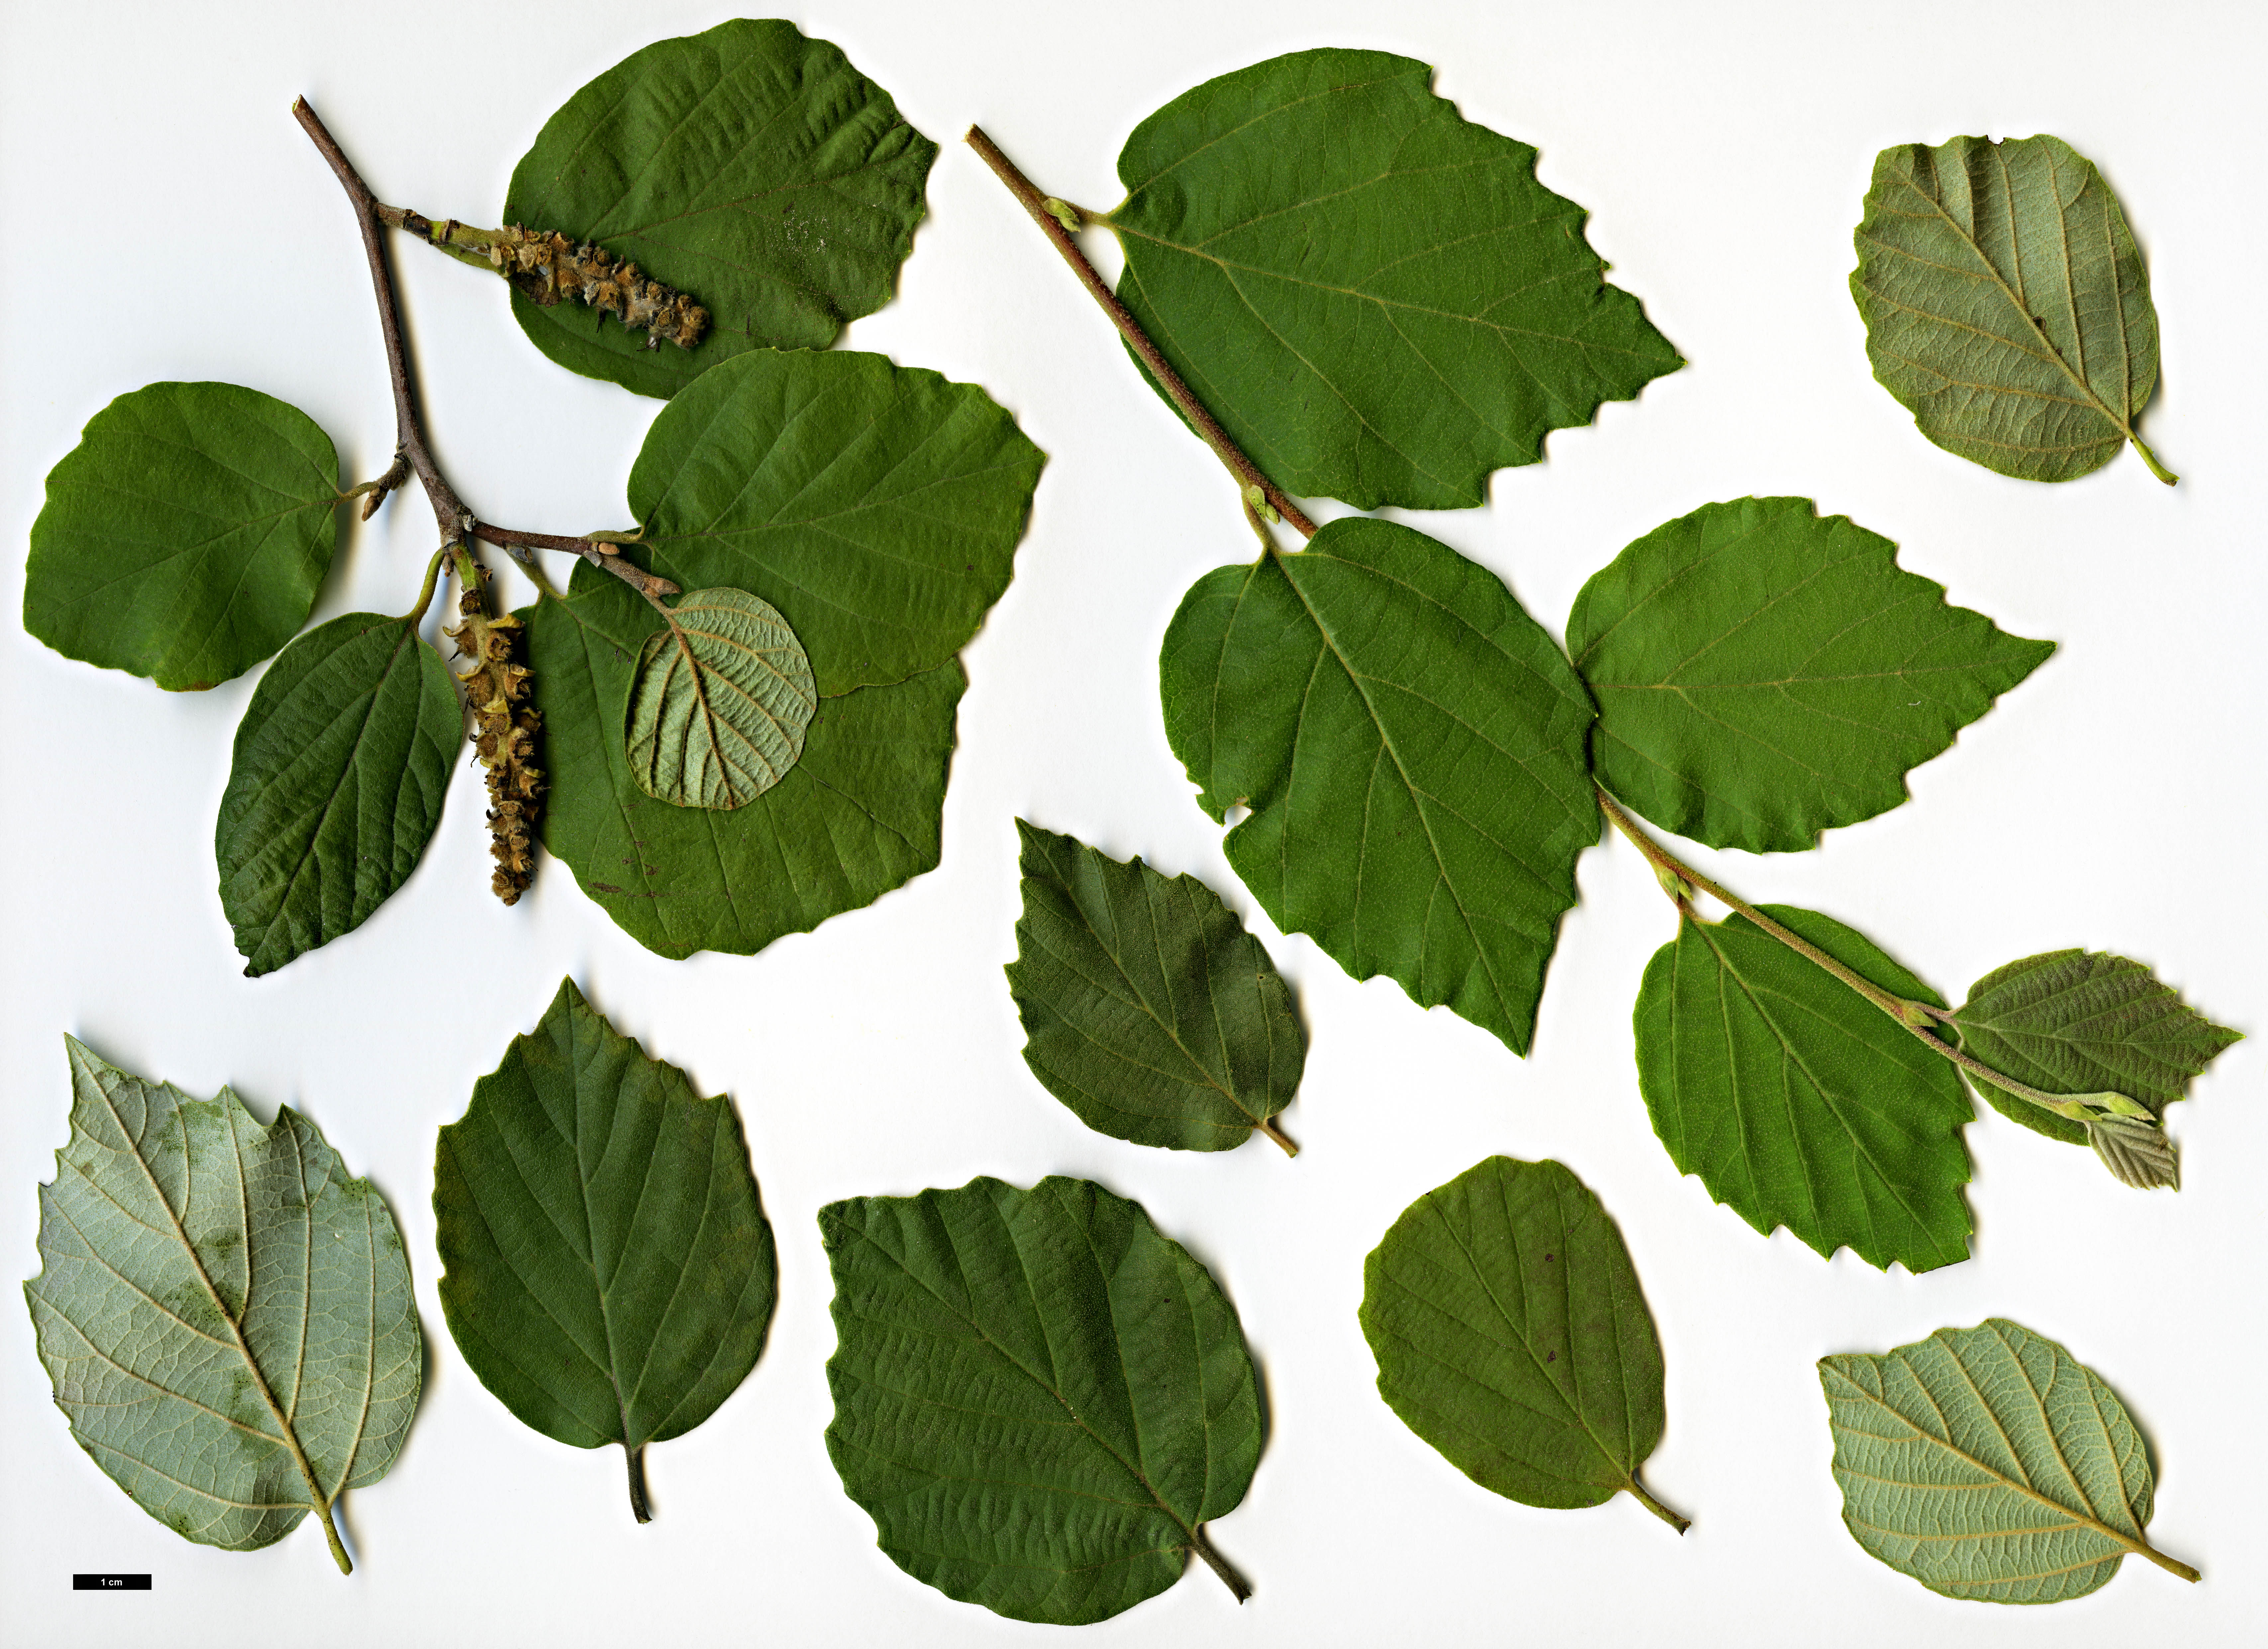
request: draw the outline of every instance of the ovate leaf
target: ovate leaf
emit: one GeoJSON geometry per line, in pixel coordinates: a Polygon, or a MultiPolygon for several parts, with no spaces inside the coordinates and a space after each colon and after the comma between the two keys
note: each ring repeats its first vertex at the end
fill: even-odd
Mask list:
{"type": "Polygon", "coordinates": [[[1662,1352],[1627,1248],[1596,1196],[1563,1165],[1491,1157],[1410,1204],[1366,1259],[1360,1324],[1379,1366],[1379,1393],[1410,1428],[1481,1486],[1525,1504],[1550,1507],[1591,1507],[1626,1491],[1682,1532],[1688,1522],[1660,1505],[1638,1482],[1638,1468],[1659,1442],[1665,1423],[1662,1352]]]}
{"type": "Polygon", "coordinates": [[[1287,987],[1263,946],[1213,891],[1191,875],[1167,878],[1140,861],[1115,861],[1079,841],[1019,821],[1023,908],[1016,930],[1020,955],[1005,970],[1027,1039],[1023,1056],[1041,1083],[1092,1128],[1136,1143],[1195,1150],[1230,1150],[1261,1130],[1292,1149],[1271,1121],[1294,1097],[1304,1064],[1307,1042],[1287,987]]]}
{"type": "Polygon", "coordinates": [[[367,1181],[353,1179],[315,1128],[287,1106],[263,1129],[228,1088],[208,1102],[116,1069],[66,1037],[74,1093],[70,1139],[57,1154],[56,1179],[40,1189],[40,1273],[24,1285],[43,1359],[76,1439],[138,1505],[188,1539],[237,1551],[273,1544],[314,1512],[342,1572],[351,1568],[331,1515],[339,1494],[382,1478],[399,1454],[419,1399],[423,1351],[402,1240],[388,1209],[367,1181]]]}
{"type": "MultiPolygon", "coordinates": [[[[1880,1269],[1899,1261],[1916,1273],[1966,1258],[1971,1223],[1962,1192],[1971,1168],[1961,1131],[1973,1110],[1952,1064],[1836,977],[1735,913],[1719,924],[1683,917],[1677,939],[1657,952],[1646,968],[1634,1017],[1639,1085],[1656,1132],[1675,1162],[1764,1234],[1782,1225],[1824,1257],[1845,1245],[1880,1269]]],[[[1764,912],[1872,983],[1910,999],[1942,1004],[1929,989],[1856,931],[1813,911],[1765,905],[1764,912]]]]}
{"type": "Polygon", "coordinates": [[[1302,552],[1216,571],[1190,588],[1167,630],[1161,659],[1161,694],[1168,739],[1214,819],[1239,803],[1252,810],[1226,837],[1230,861],[1280,930],[1307,932],[1358,979],[1387,974],[1424,1006],[1444,1004],[1525,1054],[1559,918],[1575,901],[1574,861],[1599,829],[1584,740],[1594,714],[1589,698],[1557,645],[1494,575],[1423,534],[1381,520],[1351,518],[1328,523],[1302,552]]]}
{"type": "Polygon", "coordinates": [[[1844,1496],[1845,1525],[1870,1555],[1945,1596],[2007,1603],[2052,1603],[2080,1596],[2103,1586],[2131,1551],[2194,1582],[2198,1572],[2153,1550],[2142,1535],[2151,1514],[2154,1477],[2146,1444],[2115,1392],[2060,1345],[2002,1318],[1967,1329],[1947,1329],[1884,1355],[1849,1354],[1822,1358],[1818,1365],[1834,1439],[1834,1473],[1844,1496]]]}
{"type": "Polygon", "coordinates": [[[1582,588],[1568,621],[1568,648],[1600,710],[1592,746],[1601,782],[1647,820],[1708,845],[1775,852],[1810,849],[1822,830],[1874,816],[1905,800],[1904,772],[1937,755],[2053,651],[2053,644],[2006,635],[1981,615],[1946,603],[1942,585],[1896,567],[1895,544],[1840,516],[1819,519],[1809,499],[1777,497],[1706,505],[1637,540],[1582,588]]]}
{"type": "Polygon", "coordinates": [[[446,665],[403,618],[356,613],[329,622],[295,641],[262,676],[239,727],[215,836],[221,897],[248,976],[261,975],[358,926],[409,878],[438,824],[463,717],[446,665]]]}
{"type": "Polygon", "coordinates": [[[1584,209],[1537,182],[1535,148],[1467,121],[1430,90],[1431,68],[1409,57],[1323,48],[1292,54],[1204,84],[1168,104],[1137,128],[1118,160],[1128,198],[1108,219],[1126,250],[1118,294],[1195,393],[1265,472],[1294,494],[1339,497],[1359,508],[1477,506],[1492,469],[1537,461],[1550,430],[1589,423],[1602,401],[1633,399],[1646,382],[1683,364],[1631,295],[1602,282],[1604,264],[1583,238],[1584,209]]]}
{"type": "Polygon", "coordinates": [[[206,689],[278,651],[306,622],[338,541],[339,461],[328,436],[299,409],[254,389],[218,383],[156,383],[119,397],[87,423],[79,445],[49,473],[46,503],[32,528],[24,598],[24,628],[64,656],[147,677],[166,689],[206,689]]]}
{"type": "Polygon", "coordinates": [[[1241,1502],[1256,1465],[1263,1432],[1255,1370],[1234,1311],[1204,1266],[1156,1229],[1140,1206],[1086,1181],[1049,1176],[1026,1191],[990,1178],[908,1197],[871,1196],[829,1204],[818,1217],[834,1278],[837,1347],[827,1367],[836,1411],[825,1440],[848,1494],[876,1520],[880,1548],[906,1572],[952,1597],[1021,1620],[1075,1625],[1109,1617],[1175,1583],[1193,1550],[1243,1594],[1202,1528],[1241,1502]]]}
{"type": "Polygon", "coordinates": [[[512,311],[532,342],[559,364],[651,395],[671,396],[704,370],[751,348],[826,348],[845,323],[887,303],[924,208],[924,188],[937,147],[904,121],[887,92],[857,71],[833,44],[806,39],[786,21],[740,19],[644,48],[585,86],[550,118],[512,174],[504,214],[513,223],[596,242],[666,283],[689,293],[711,313],[710,329],[695,349],[647,348],[645,334],[605,324],[602,313],[571,302],[543,307],[515,293],[512,311]]]}
{"type": "Polygon", "coordinates": [[[666,627],[647,637],[630,695],[627,751],[633,776],[646,794],[674,805],[726,810],[741,806],[777,784],[799,756],[817,696],[809,660],[792,630],[771,605],[741,590],[722,588],[689,592],[669,607],[666,627]]]}
{"type": "Polygon", "coordinates": [[[634,1513],[644,1521],[643,1450],[700,1425],[738,1387],[758,1358],[772,1312],[777,1279],[774,1248],[737,1116],[726,1099],[700,1097],[682,1071],[650,1057],[593,1009],[566,980],[534,1034],[516,1037],[498,1069],[477,1083],[463,1118],[440,1129],[435,1162],[436,1239],[445,1270],[438,1287],[451,1334],[481,1381],[529,1427],[576,1447],[625,1447],[634,1513]]]}
{"type": "Polygon", "coordinates": [[[2003,143],[1959,136],[1934,148],[1916,143],[1891,147],[1878,155],[1855,241],[1859,261],[1850,283],[1867,329],[1867,351],[1876,379],[1913,413],[1921,432],[1940,446],[2006,475],[2047,482],[2067,481],[2101,467],[2130,439],[2161,480],[2173,482],[2133,427],[2157,384],[2158,327],[2142,260],[2117,199],[2091,163],[2058,138],[2045,135],[2003,143]]]}

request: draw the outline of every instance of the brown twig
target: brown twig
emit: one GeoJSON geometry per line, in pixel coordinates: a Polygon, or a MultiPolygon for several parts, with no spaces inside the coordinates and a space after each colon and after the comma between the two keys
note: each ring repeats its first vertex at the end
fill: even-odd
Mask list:
{"type": "Polygon", "coordinates": [[[474,536],[513,550],[522,547],[572,552],[618,578],[651,600],[680,593],[680,585],[644,571],[593,541],[568,536],[537,534],[500,527],[475,520],[469,530],[474,536]]]}

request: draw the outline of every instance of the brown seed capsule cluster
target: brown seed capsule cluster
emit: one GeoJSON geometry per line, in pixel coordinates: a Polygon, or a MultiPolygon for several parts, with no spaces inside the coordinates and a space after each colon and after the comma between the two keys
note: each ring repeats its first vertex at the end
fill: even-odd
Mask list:
{"type": "Polygon", "coordinates": [[[531,883],[533,868],[531,837],[544,784],[533,755],[541,715],[526,701],[532,671],[514,659],[521,622],[510,615],[489,616],[485,601],[486,569],[480,569],[478,582],[468,582],[459,602],[462,623],[444,632],[474,666],[458,676],[475,716],[476,756],[486,770],[491,806],[488,814],[496,866],[491,888],[504,905],[511,906],[531,883]]]}
{"type": "Polygon", "coordinates": [[[627,326],[649,331],[647,348],[656,348],[664,338],[688,350],[699,341],[711,316],[688,295],[640,274],[636,265],[619,260],[593,243],[575,243],[556,232],[529,231],[513,225],[497,231],[487,247],[490,262],[510,276],[532,277],[532,294],[539,304],[550,305],[566,297],[620,317],[627,326]]]}

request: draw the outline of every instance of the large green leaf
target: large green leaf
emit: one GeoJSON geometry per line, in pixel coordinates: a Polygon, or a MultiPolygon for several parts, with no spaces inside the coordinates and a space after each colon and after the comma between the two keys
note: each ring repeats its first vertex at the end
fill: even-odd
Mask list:
{"type": "Polygon", "coordinates": [[[1664,828],[1713,846],[1778,852],[1812,848],[1821,830],[1874,816],[1905,800],[1904,772],[1937,755],[2053,651],[2053,644],[2006,635],[1981,615],[1946,603],[1942,585],[1896,567],[1895,544],[1840,516],[1820,519],[1808,498],[1752,498],[1706,505],[1637,540],[1583,586],[1568,621],[1568,648],[1600,710],[1592,746],[1600,780],[1636,811],[1664,828]]]}
{"type": "Polygon", "coordinates": [[[1431,68],[1412,59],[1372,52],[1319,48],[1288,55],[1198,85],[1149,117],[1131,135],[1118,161],[1129,197],[1107,220],[1125,246],[1119,296],[1208,409],[1271,477],[1294,494],[1337,497],[1357,506],[1469,507],[1482,504],[1491,470],[1538,461],[1550,430],[1589,423],[1602,401],[1633,399],[1645,384],[1683,364],[1631,296],[1602,281],[1604,264],[1583,238],[1584,210],[1535,180],[1535,149],[1464,120],[1430,89],[1431,68]]]}
{"type": "Polygon", "coordinates": [[[447,666],[406,619],[354,613],[323,624],[291,644],[261,679],[239,729],[215,836],[222,902],[250,977],[265,974],[357,927],[409,877],[438,822],[463,715],[447,666]]]}
{"type": "Polygon", "coordinates": [[[32,528],[22,614],[26,629],[65,656],[147,677],[166,689],[199,690],[235,676],[282,647],[306,622],[338,541],[339,463],[330,438],[300,410],[256,390],[220,383],[157,383],[120,396],[86,424],[80,444],[48,474],[46,503],[32,528]]]}
{"type": "Polygon", "coordinates": [[[367,1181],[353,1179],[315,1128],[287,1106],[263,1129],[228,1088],[208,1102],[118,1070],[66,1037],[74,1093],[70,1140],[57,1154],[56,1179],[40,1189],[41,1272],[24,1285],[42,1358],[77,1440],[139,1506],[188,1540],[239,1551],[272,1544],[314,1511],[342,1571],[351,1568],[331,1516],[339,1494],[382,1478],[401,1449],[422,1388],[423,1346],[402,1240],[387,1207],[367,1181]]]}
{"type": "Polygon", "coordinates": [[[1833,1471],[1844,1494],[1845,1526],[1870,1555],[1945,1596],[2005,1603],[2051,1603],[2081,1596],[2107,1584],[2127,1552],[2138,1553],[2194,1582],[2197,1572],[2150,1549],[2142,1533],[2151,1516],[2154,1477],[2144,1440],[2109,1385],[2058,1344],[2002,1318],[1967,1329],[1947,1329],[1884,1355],[1850,1354],[1822,1358],[1818,1366],[1834,1439],[1833,1471]]]}
{"type": "Polygon", "coordinates": [[[1304,1065],[1307,1039],[1285,984],[1263,948],[1212,890],[1191,875],[1167,878],[1142,862],[1113,860],[1084,843],[1019,821],[1023,908],[1016,930],[1020,955],[1005,970],[1027,1038],[1023,1056],[1042,1085],[1094,1129],[1139,1144],[1197,1150],[1233,1149],[1259,1130],[1292,1149],[1271,1121],[1294,1097],[1304,1065]]]}
{"type": "MultiPolygon", "coordinates": [[[[1900,1261],[1913,1273],[1966,1259],[1971,1221],[1961,1190],[1971,1170],[1961,1130],[1974,1112],[1953,1065],[1844,983],[1735,913],[1719,924],[1683,917],[1677,939],[1659,950],[1646,968],[1633,1019],[1640,1087],[1657,1134],[1681,1170],[1698,1175],[1712,1195],[1766,1235],[1782,1225],[1824,1257],[1845,1245],[1880,1269],[1900,1261]]],[[[1763,911],[1863,977],[1904,997],[1941,1005],[1935,993],[1857,932],[1816,912],[1766,905],[1763,911]]]]}
{"type": "Polygon", "coordinates": [[[2161,479],[2172,482],[2133,429],[2157,382],[2159,338],[2145,267],[2117,201],[2092,163],[2051,136],[2005,142],[1960,136],[1935,148],[1909,143],[1879,154],[1855,239],[1859,260],[1850,284],[1867,328],[1867,351],[1877,379],[1912,412],[1923,434],[1940,446],[2006,475],[2047,482],[2071,480],[2105,465],[2130,438],[2161,479]]]}
{"type": "Polygon", "coordinates": [[[875,1520],[882,1550],[906,1572],[953,1597],[1022,1620],[1074,1625],[1109,1617],[1175,1583],[1194,1550],[1242,1593],[1201,1528],[1240,1503],[1257,1463],[1263,1432],[1256,1373],[1234,1312],[1205,1268],[1156,1229],[1140,1206],[1085,1181],[1049,1176],[1027,1192],[989,1177],[909,1197],[871,1196],[828,1204],[819,1216],[836,1289],[831,1308],[839,1343],[827,1367],[836,1408],[826,1445],[847,1491],[875,1520]]]}
{"type": "Polygon", "coordinates": [[[1638,1469],[1659,1442],[1665,1424],[1662,1352],[1628,1250],[1596,1196],[1559,1162],[1521,1162],[1501,1155],[1485,1159],[1406,1208],[1366,1260],[1360,1324],[1379,1366],[1379,1393],[1409,1427],[1482,1487],[1530,1505],[1592,1507],[1625,1491],[1683,1532],[1687,1521],[1665,1509],[1638,1483],[1638,1469]]]}
{"type": "Polygon", "coordinates": [[[1411,528],[1353,517],[1327,524],[1302,552],[1215,571],[1190,588],[1169,627],[1161,658],[1161,696],[1168,739],[1214,819],[1241,803],[1252,811],[1226,838],[1229,860],[1280,929],[1307,932],[1357,978],[1391,975],[1423,1006],[1444,1004],[1525,1054],[1560,916],[1575,902],[1574,862],[1600,828],[1585,746],[1592,703],[1557,645],[1492,573],[1411,528]]]}
{"type": "Polygon", "coordinates": [[[436,1241],[445,1270],[438,1288],[450,1332],[481,1381],[529,1427],[578,1448],[620,1443],[627,1452],[634,1511],[644,1521],[643,1450],[698,1426],[739,1387],[762,1351],[777,1286],[774,1245],[736,1114],[726,1099],[700,1097],[682,1071],[651,1057],[593,1010],[568,979],[533,1034],[516,1037],[497,1071],[478,1081],[462,1119],[440,1129],[435,1159],[436,1241]]]}
{"type": "Polygon", "coordinates": [[[646,638],[630,695],[626,747],[635,779],[647,794],[675,805],[727,810],[740,806],[777,783],[799,756],[817,699],[810,663],[792,629],[771,605],[740,589],[691,591],[669,607],[665,628],[646,638]]]}
{"type": "Polygon", "coordinates": [[[1007,585],[1044,456],[981,388],[861,352],[765,353],[747,354],[708,374],[656,416],[629,480],[629,500],[653,569],[688,588],[727,585],[750,590],[783,613],[807,652],[822,696],[899,681],[944,664],[968,642],[1007,585]]]}
{"type": "Polygon", "coordinates": [[[646,339],[578,303],[541,306],[515,293],[512,311],[532,342],[559,364],[654,396],[670,396],[718,362],[752,348],[826,348],[845,323],[887,303],[924,209],[924,188],[938,149],[904,121],[887,92],[857,71],[833,44],[806,39],[786,21],[740,19],[645,47],[585,86],[550,118],[512,174],[504,210],[510,222],[594,241],[708,308],[711,329],[694,350],[646,348],[646,339]]]}

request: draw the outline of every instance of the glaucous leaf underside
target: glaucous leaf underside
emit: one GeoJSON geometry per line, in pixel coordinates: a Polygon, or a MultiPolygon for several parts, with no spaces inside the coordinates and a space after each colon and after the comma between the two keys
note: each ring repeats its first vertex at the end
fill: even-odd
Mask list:
{"type": "Polygon", "coordinates": [[[1708,505],[1638,539],[1583,586],[1568,620],[1567,648],[1599,707],[1591,745],[1599,778],[1616,796],[1657,825],[1706,844],[1761,852],[1809,850],[1822,830],[1870,818],[1905,800],[1905,771],[1933,757],[2053,651],[2052,644],[2008,636],[1981,615],[1946,603],[1942,585],[1896,567],[1895,544],[1840,516],[1820,519],[1808,498],[1752,498],[1708,505]]]}
{"type": "Polygon", "coordinates": [[[790,626],[772,605],[740,589],[719,588],[689,592],[670,605],[665,627],[646,637],[630,694],[626,748],[633,776],[644,793],[674,805],[730,811],[775,785],[799,758],[817,696],[809,660],[790,626]]]}
{"type": "Polygon", "coordinates": [[[598,243],[666,283],[692,295],[711,315],[708,331],[692,350],[659,346],[579,303],[541,306],[516,291],[512,313],[532,342],[557,364],[648,395],[668,397],[725,359],[757,347],[825,349],[846,323],[887,303],[924,209],[924,187],[937,147],[906,123],[887,93],[853,68],[836,46],[804,37],[787,21],[734,19],[697,35],[665,40],[641,49],[582,88],[549,120],[512,178],[504,210],[508,222],[598,243]]]}
{"type": "Polygon", "coordinates": [[[1206,1523],[1240,1503],[1257,1463],[1263,1430],[1255,1371],[1234,1312],[1205,1268],[1155,1228],[1139,1205],[1084,1181],[1049,1176],[1027,1191],[987,1178],[909,1197],[872,1196],[830,1204],[819,1215],[836,1290],[831,1307],[839,1343],[827,1369],[836,1409],[826,1446],[848,1494],[874,1519],[881,1549],[907,1572],[951,1596],[1020,1620],[1075,1625],[1111,1616],[1175,1583],[1206,1523]]]}
{"type": "Polygon", "coordinates": [[[1168,629],[1160,661],[1161,696],[1168,740],[1215,820],[1240,803],[1251,811],[1226,837],[1229,860],[1280,930],[1308,933],[1357,979],[1388,975],[1423,1006],[1445,1005],[1525,1054],[1560,917],[1575,902],[1574,862],[1600,828],[1585,747],[1593,704],[1557,645],[1492,573],[1423,534],[1382,520],[1351,517],[1326,524],[1303,551],[1215,571],[1189,589],[1168,629]]]}
{"type": "Polygon", "coordinates": [[[339,462],[330,438],[298,409],[255,390],[228,384],[160,382],[120,396],[87,423],[80,442],[48,475],[46,503],[32,528],[22,612],[26,629],[64,656],[144,676],[173,691],[209,688],[276,653],[305,623],[338,542],[339,462]]]}
{"type": "Polygon", "coordinates": [[[1027,1038],[1023,1057],[1041,1083],[1092,1128],[1142,1145],[1219,1151],[1241,1145],[1292,1101],[1304,1065],[1307,1039],[1286,985],[1263,948],[1212,890],[1190,874],[1168,878],[1139,860],[1114,860],[1085,843],[1020,821],[1022,915],[1015,928],[1020,953],[1005,970],[1027,1038]]]}
{"type": "Polygon", "coordinates": [[[1128,199],[1107,218],[1126,252],[1118,296],[1207,408],[1267,474],[1294,495],[1337,497],[1358,507],[1470,508],[1482,503],[1491,470],[1538,461],[1549,431],[1589,423],[1602,401],[1633,399],[1646,383],[1683,364],[1631,295],[1602,281],[1604,264],[1584,239],[1585,210],[1536,181],[1535,148],[1463,120],[1452,103],[1432,93],[1428,64],[1382,53],[1322,48],[1290,54],[1204,84],[1171,102],[1136,128],[1118,161],[1128,199]]]}

